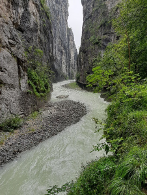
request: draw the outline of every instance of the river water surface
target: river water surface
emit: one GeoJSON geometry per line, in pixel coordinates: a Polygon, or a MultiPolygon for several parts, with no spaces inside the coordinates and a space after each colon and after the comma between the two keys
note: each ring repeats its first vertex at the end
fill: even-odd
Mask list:
{"type": "Polygon", "coordinates": [[[99,139],[103,132],[95,133],[95,125],[92,119],[94,117],[99,118],[97,119],[102,120],[106,118],[105,110],[109,104],[100,98],[100,94],[96,93],[96,94],[82,90],[76,90],[64,88],[62,85],[69,83],[70,81],[58,82],[60,83],[53,84],[53,90],[51,100],[53,102],[62,100],[57,99],[56,96],[63,95],[70,95],[67,99],[81,102],[85,104],[87,108],[88,112],[79,122],[74,125],[68,127],[63,131],[57,135],[41,143],[37,146],[28,151],[24,152],[16,159],[12,162],[7,164],[2,168],[0,168],[0,195],[44,195],[49,187],[53,185],[61,185],[69,181],[74,180],[79,175],[82,165],[86,165],[86,162],[88,162],[104,155],[104,151],[90,153],[93,148],[93,145],[99,144],[99,139]]]}

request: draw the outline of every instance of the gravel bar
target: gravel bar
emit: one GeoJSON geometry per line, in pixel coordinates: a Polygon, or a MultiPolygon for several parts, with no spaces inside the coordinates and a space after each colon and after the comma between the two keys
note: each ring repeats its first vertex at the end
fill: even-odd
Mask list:
{"type": "Polygon", "coordinates": [[[30,119],[24,123],[22,127],[16,131],[15,132],[12,136],[10,136],[0,148],[0,166],[1,166],[11,161],[18,156],[18,154],[22,152],[30,149],[35,146],[36,146],[41,142],[57,134],[66,128],[66,127],[76,123],[87,113],[85,105],[81,103],[70,100],[66,100],[62,101],[53,103],[48,103],[45,107],[35,119],[30,119]]]}

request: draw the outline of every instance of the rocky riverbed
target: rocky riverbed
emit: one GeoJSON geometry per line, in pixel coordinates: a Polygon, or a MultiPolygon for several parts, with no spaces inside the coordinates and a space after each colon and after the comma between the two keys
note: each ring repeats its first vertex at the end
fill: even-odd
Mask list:
{"type": "Polygon", "coordinates": [[[57,134],[63,130],[68,126],[77,123],[86,113],[86,107],[82,104],[78,102],[75,102],[71,100],[66,100],[58,102],[46,104],[46,105],[43,110],[41,110],[39,115],[34,119],[32,118],[26,121],[21,128],[17,130],[10,137],[9,135],[7,139],[4,143],[0,148],[0,165],[2,165],[11,161],[18,156],[18,154],[33,147],[37,145],[41,142],[57,134]]]}

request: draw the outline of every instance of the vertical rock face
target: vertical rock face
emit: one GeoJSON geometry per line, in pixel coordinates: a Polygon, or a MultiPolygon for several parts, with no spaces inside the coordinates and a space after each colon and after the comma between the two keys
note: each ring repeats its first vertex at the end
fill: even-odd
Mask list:
{"type": "Polygon", "coordinates": [[[72,30],[73,29],[68,28],[68,52],[69,50],[68,55],[68,63],[69,65],[67,70],[68,72],[68,76],[71,80],[72,79],[76,77],[77,67],[77,51],[74,40],[74,36],[72,30]]]}
{"type": "Polygon", "coordinates": [[[50,9],[51,19],[52,23],[53,37],[53,48],[54,60],[54,64],[55,70],[54,68],[55,76],[55,80],[57,81],[62,80],[66,78],[72,78],[75,76],[77,59],[76,61],[77,56],[77,52],[72,31],[72,30],[68,28],[68,22],[67,24],[68,16],[68,0],[47,0],[47,3],[50,9]]]}
{"type": "Polygon", "coordinates": [[[52,66],[53,56],[53,38],[51,28],[51,23],[48,16],[40,2],[40,0],[0,0],[0,122],[4,119],[11,115],[24,115],[29,113],[40,106],[44,101],[37,98],[32,94],[28,94],[29,86],[28,87],[27,65],[26,61],[25,52],[31,46],[35,48],[38,48],[44,52],[43,63],[48,63],[48,68],[52,66]]]}
{"type": "Polygon", "coordinates": [[[120,1],[118,0],[82,0],[83,10],[83,27],[82,34],[81,47],[80,49],[78,58],[77,77],[78,82],[82,84],[86,84],[86,78],[88,74],[92,73],[92,68],[95,57],[96,58],[100,55],[102,56],[108,43],[112,42],[116,39],[114,31],[113,31],[111,23],[109,22],[113,11],[113,7],[120,1]]]}

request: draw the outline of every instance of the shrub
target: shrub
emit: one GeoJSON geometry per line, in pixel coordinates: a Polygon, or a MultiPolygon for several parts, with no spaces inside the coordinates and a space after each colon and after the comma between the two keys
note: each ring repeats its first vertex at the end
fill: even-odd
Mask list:
{"type": "Polygon", "coordinates": [[[2,123],[0,125],[0,130],[4,131],[8,132],[6,131],[10,132],[14,132],[13,131],[21,126],[22,121],[19,117],[15,116],[17,117],[12,117],[8,119],[7,119],[2,123]]]}
{"type": "Polygon", "coordinates": [[[34,93],[37,97],[41,97],[46,96],[49,91],[50,91],[50,87],[48,79],[46,75],[40,72],[40,73],[37,71],[30,68],[28,68],[28,83],[32,88],[34,93]]]}
{"type": "Polygon", "coordinates": [[[43,62],[43,51],[40,49],[34,48],[31,46],[30,48],[29,46],[28,52],[25,52],[25,55],[27,59],[28,69],[27,71],[28,75],[28,83],[32,89],[33,93],[38,97],[45,97],[50,91],[50,86],[51,82],[52,72],[49,68],[47,64],[43,62]]]}
{"type": "Polygon", "coordinates": [[[115,172],[115,166],[116,168],[115,162],[113,157],[103,157],[105,158],[101,158],[99,161],[95,161],[89,164],[85,167],[84,167],[82,172],[80,175],[80,176],[75,183],[71,188],[68,194],[69,195],[91,195],[104,194],[107,192],[107,188],[110,181],[115,172]]]}
{"type": "Polygon", "coordinates": [[[111,145],[113,152],[121,153],[126,152],[130,149],[130,147],[137,144],[140,145],[144,145],[147,141],[147,110],[146,112],[147,106],[147,96],[146,92],[147,86],[145,85],[137,85],[132,88],[130,87],[122,89],[118,94],[116,98],[116,101],[111,104],[113,105],[109,105],[107,110],[108,116],[104,129],[104,134],[107,140],[111,145]]]}
{"type": "Polygon", "coordinates": [[[42,6],[48,18],[49,20],[50,18],[50,13],[49,8],[46,4],[46,0],[40,0],[42,6]]]}

